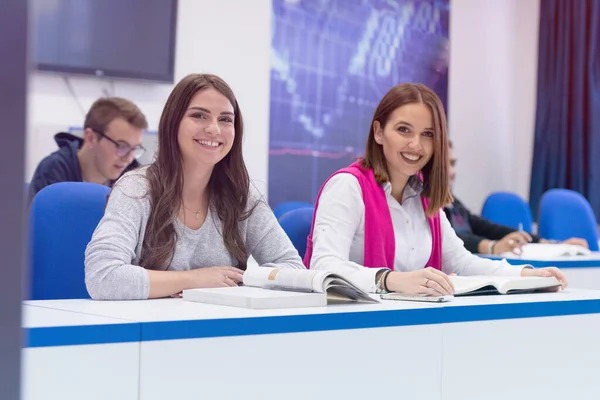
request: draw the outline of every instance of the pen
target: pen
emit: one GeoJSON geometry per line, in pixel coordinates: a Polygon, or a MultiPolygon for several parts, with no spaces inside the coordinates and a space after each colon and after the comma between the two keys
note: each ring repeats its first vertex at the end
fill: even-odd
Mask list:
{"type": "MultiPolygon", "coordinates": [[[[525,234],[525,232],[523,228],[523,223],[521,222],[519,222],[518,227],[519,233],[521,233],[521,237],[522,236],[526,238],[530,236],[527,234],[525,234]]],[[[529,240],[526,240],[526,242],[529,242],[529,240]]]]}
{"type": "MultiPolygon", "coordinates": [[[[522,252],[521,246],[527,243],[527,241],[524,242],[520,239],[519,238],[517,242],[518,244],[518,253],[517,250],[516,252],[517,248],[513,248],[513,253],[514,253],[521,256],[522,252]]],[[[518,232],[519,232],[521,237],[526,237],[522,234],[524,233],[523,229],[523,225],[522,222],[519,222],[518,225],[518,232]]]]}

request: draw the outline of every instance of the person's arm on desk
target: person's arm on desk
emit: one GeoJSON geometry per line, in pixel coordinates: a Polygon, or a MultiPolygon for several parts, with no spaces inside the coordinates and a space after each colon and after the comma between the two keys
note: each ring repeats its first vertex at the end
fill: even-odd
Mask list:
{"type": "Polygon", "coordinates": [[[574,237],[561,242],[544,239],[543,238],[539,239],[539,243],[553,244],[560,243],[565,244],[576,245],[581,246],[587,249],[589,249],[589,245],[586,239],[578,238],[574,237]]]}
{"type": "Polygon", "coordinates": [[[440,222],[442,234],[442,257],[443,271],[447,273],[454,273],[465,276],[472,275],[505,276],[519,276],[522,269],[526,266],[513,266],[507,263],[505,260],[499,261],[482,258],[469,252],[464,246],[463,243],[451,227],[449,222],[444,214],[440,212],[440,222]]]}
{"type": "Polygon", "coordinates": [[[545,267],[543,268],[526,268],[521,271],[521,276],[530,276],[547,277],[551,277],[553,276],[559,280],[562,284],[561,288],[556,288],[552,290],[564,289],[568,286],[568,282],[562,271],[555,267],[545,267]]]}
{"type": "Polygon", "coordinates": [[[536,241],[538,237],[534,238],[526,232],[520,231],[516,231],[513,229],[490,221],[477,215],[471,213],[468,209],[461,205],[468,214],[468,219],[472,233],[465,235],[457,234],[464,242],[467,249],[473,253],[488,254],[501,254],[507,252],[517,252],[524,244],[536,241]]]}
{"type": "Polygon", "coordinates": [[[131,300],[148,298],[150,290],[149,274],[147,270],[132,263],[136,255],[135,251],[143,224],[147,217],[148,200],[143,197],[146,188],[140,176],[126,176],[116,184],[111,193],[106,206],[104,215],[97,227],[86,249],[85,256],[85,281],[88,292],[93,299],[102,300],[131,300]]]}
{"type": "Polygon", "coordinates": [[[231,267],[209,267],[185,271],[164,271],[148,270],[149,286],[149,293],[148,298],[161,298],[180,294],[183,290],[197,288],[234,287],[243,280],[243,272],[237,268],[231,267]],[[225,273],[230,278],[226,280],[222,280],[225,273]]]}
{"type": "Polygon", "coordinates": [[[506,276],[533,276],[548,277],[553,276],[562,282],[562,289],[566,288],[568,283],[563,273],[557,268],[553,267],[536,269],[528,265],[524,265],[514,266],[509,264],[504,260],[499,261],[482,258],[470,253],[462,246],[462,242],[457,236],[451,227],[445,215],[441,215],[441,228],[443,236],[443,253],[442,258],[444,271],[450,273],[455,273],[458,275],[483,275],[506,276]]]}
{"type": "Polygon", "coordinates": [[[489,251],[483,252],[480,251],[480,253],[485,254],[492,254],[499,255],[505,253],[509,253],[520,254],[521,248],[528,243],[532,242],[532,238],[527,232],[523,232],[515,231],[496,241],[488,241],[489,251]]]}
{"type": "Polygon", "coordinates": [[[189,288],[228,286],[234,286],[242,280],[242,273],[239,269],[227,266],[197,269],[188,271],[170,271],[146,269],[132,263],[136,256],[135,250],[138,245],[139,234],[145,227],[149,211],[148,199],[144,197],[147,189],[143,177],[133,175],[126,177],[114,187],[106,206],[105,212],[87,247],[85,257],[85,281],[88,292],[94,300],[136,300],[171,296],[189,288]],[[230,279],[222,279],[225,275],[230,279]]]}

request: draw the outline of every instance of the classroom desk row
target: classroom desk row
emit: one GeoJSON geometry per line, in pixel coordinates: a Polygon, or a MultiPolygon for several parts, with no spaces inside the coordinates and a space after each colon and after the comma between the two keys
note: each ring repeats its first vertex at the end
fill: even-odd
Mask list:
{"type": "Polygon", "coordinates": [[[111,302],[86,300],[28,301],[23,304],[25,336],[23,375],[23,400],[35,400],[53,397],[69,400],[93,399],[154,400],[194,398],[221,399],[369,399],[381,397],[448,400],[485,399],[531,399],[600,398],[597,362],[600,358],[600,291],[568,289],[564,292],[517,295],[465,297],[443,304],[388,301],[371,305],[342,305],[314,308],[274,310],[252,310],[187,302],[181,299],[111,302]]]}

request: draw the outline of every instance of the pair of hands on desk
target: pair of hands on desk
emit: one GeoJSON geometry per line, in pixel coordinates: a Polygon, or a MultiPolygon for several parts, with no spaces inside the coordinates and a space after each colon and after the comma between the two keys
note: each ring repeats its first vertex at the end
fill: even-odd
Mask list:
{"type": "MultiPolygon", "coordinates": [[[[403,293],[409,295],[416,295],[445,296],[454,294],[454,287],[448,275],[443,272],[431,267],[428,267],[421,270],[406,272],[392,271],[387,278],[387,287],[390,291],[403,293]]],[[[556,277],[562,284],[561,289],[567,288],[568,283],[564,275],[558,268],[550,267],[537,269],[529,268],[523,268],[521,272],[521,276],[525,276],[556,277]]],[[[553,290],[559,290],[558,287],[553,290]]]]}
{"type": "MultiPolygon", "coordinates": [[[[493,254],[501,254],[511,252],[518,255],[521,254],[521,249],[524,245],[533,241],[532,237],[527,232],[521,231],[515,231],[505,236],[496,243],[493,248],[493,254]]],[[[577,238],[571,238],[559,243],[577,245],[588,248],[588,244],[585,239],[577,238]]],[[[554,243],[541,238],[539,243],[554,243]]]]}

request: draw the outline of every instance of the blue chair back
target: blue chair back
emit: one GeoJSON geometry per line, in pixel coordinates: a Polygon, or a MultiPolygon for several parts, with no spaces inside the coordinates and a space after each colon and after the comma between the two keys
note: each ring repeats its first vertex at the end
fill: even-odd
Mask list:
{"type": "Polygon", "coordinates": [[[313,205],[309,203],[297,201],[292,201],[288,202],[284,202],[279,204],[275,207],[273,211],[277,219],[278,219],[285,214],[290,211],[301,208],[312,207],[313,205]]]}
{"type": "Polygon", "coordinates": [[[110,190],[108,187],[92,183],[74,182],[62,182],[45,187],[35,197],[31,205],[29,217],[29,252],[31,292],[29,297],[33,300],[89,298],[84,279],[84,267],[85,249],[95,229],[103,215],[107,196],[110,190]]]}
{"type": "Polygon", "coordinates": [[[525,200],[515,193],[505,192],[497,192],[489,195],[484,204],[482,211],[482,217],[496,223],[515,229],[519,229],[519,224],[522,224],[522,229],[528,233],[532,233],[533,218],[531,210],[525,200]]]}
{"type": "Polygon", "coordinates": [[[284,214],[278,221],[288,236],[301,257],[303,258],[306,251],[307,243],[307,238],[310,233],[314,211],[314,207],[304,207],[295,209],[284,214]]]}
{"type": "Polygon", "coordinates": [[[591,206],[587,199],[579,193],[568,189],[551,189],[543,194],[540,200],[539,221],[539,232],[540,236],[546,239],[557,240],[561,241],[574,237],[579,237],[587,240],[590,250],[594,251],[598,251],[598,233],[597,222],[591,206]]]}

